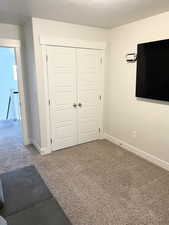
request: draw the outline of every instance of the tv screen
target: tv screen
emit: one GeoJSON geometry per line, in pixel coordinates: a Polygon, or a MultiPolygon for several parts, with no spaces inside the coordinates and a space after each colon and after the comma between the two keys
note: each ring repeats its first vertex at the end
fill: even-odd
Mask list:
{"type": "Polygon", "coordinates": [[[139,44],[137,48],[137,68],[136,89],[136,97],[139,97],[159,100],[168,101],[169,101],[169,40],[160,40],[162,41],[151,42],[149,43],[139,44]]]}

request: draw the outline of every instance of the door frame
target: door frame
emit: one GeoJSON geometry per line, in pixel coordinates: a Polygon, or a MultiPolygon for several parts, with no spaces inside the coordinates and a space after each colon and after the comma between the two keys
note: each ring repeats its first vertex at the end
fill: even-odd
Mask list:
{"type": "Polygon", "coordinates": [[[100,55],[102,62],[100,65],[100,74],[101,78],[100,83],[100,91],[102,98],[100,106],[100,116],[99,114],[100,120],[100,130],[101,128],[99,139],[103,139],[103,119],[104,91],[104,84],[105,64],[105,54],[106,46],[107,46],[106,42],[100,42],[96,41],[96,42],[77,39],[68,39],[60,38],[53,36],[42,36],[40,37],[39,38],[39,42],[41,47],[41,51],[43,63],[43,67],[45,86],[45,102],[44,102],[46,110],[46,115],[47,127],[46,125],[47,133],[47,149],[46,154],[51,152],[53,151],[51,141],[51,124],[50,111],[49,100],[48,81],[47,60],[48,60],[47,51],[47,47],[50,46],[64,47],[73,48],[100,50],[100,55]]]}
{"type": "Polygon", "coordinates": [[[28,132],[28,127],[26,109],[25,92],[24,87],[24,83],[23,72],[21,54],[21,44],[20,40],[6,39],[0,39],[0,47],[9,48],[14,48],[15,52],[16,62],[17,67],[18,83],[19,94],[20,104],[21,120],[22,132],[24,146],[25,145],[31,144],[30,143],[28,132]]]}

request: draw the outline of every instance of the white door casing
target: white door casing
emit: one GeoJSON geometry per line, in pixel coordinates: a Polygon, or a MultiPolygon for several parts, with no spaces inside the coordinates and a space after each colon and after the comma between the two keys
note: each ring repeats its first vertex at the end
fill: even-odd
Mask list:
{"type": "Polygon", "coordinates": [[[68,147],[74,145],[94,140],[99,139],[100,135],[99,131],[102,130],[102,106],[103,90],[101,86],[103,87],[103,73],[101,59],[103,52],[104,51],[62,47],[48,46],[46,48],[46,52],[48,60],[46,64],[47,68],[48,91],[50,102],[50,108],[49,112],[50,120],[50,135],[52,140],[51,147],[53,151],[68,147]],[[76,107],[72,106],[75,104],[76,107]]]}
{"type": "Polygon", "coordinates": [[[24,79],[24,75],[22,66],[21,47],[22,47],[21,44],[20,40],[6,39],[0,39],[0,47],[10,48],[14,48],[15,50],[15,54],[17,67],[18,83],[19,95],[20,103],[21,117],[22,133],[23,137],[23,141],[24,145],[29,145],[30,143],[30,139],[28,129],[28,120],[27,116],[26,103],[24,79]]]}

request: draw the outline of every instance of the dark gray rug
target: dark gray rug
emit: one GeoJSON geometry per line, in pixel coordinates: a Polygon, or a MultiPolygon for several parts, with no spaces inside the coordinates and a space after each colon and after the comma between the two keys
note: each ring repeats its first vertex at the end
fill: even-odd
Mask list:
{"type": "Polygon", "coordinates": [[[43,180],[34,166],[30,166],[22,169],[19,169],[12,172],[7,173],[0,175],[0,179],[2,180],[3,189],[4,193],[4,208],[0,211],[0,215],[5,217],[9,225],[71,225],[69,220],[60,206],[57,202],[53,197],[43,180]]]}
{"type": "Polygon", "coordinates": [[[62,211],[60,207],[54,199],[50,199],[37,204],[30,208],[22,211],[14,215],[7,217],[8,224],[11,225],[71,225],[70,222],[65,215],[63,211],[62,211]]]}
{"type": "Polygon", "coordinates": [[[28,208],[35,204],[47,199],[52,198],[52,196],[49,190],[42,179],[38,172],[34,166],[30,166],[7,173],[0,175],[0,179],[2,180],[4,194],[5,204],[4,202],[4,207],[2,211],[2,215],[6,217],[7,216],[11,215],[18,212],[23,209],[28,208]]]}

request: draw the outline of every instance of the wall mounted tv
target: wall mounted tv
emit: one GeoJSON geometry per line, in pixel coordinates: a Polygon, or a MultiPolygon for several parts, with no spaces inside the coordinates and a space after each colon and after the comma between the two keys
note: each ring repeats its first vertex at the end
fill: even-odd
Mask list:
{"type": "Polygon", "coordinates": [[[137,49],[137,69],[136,90],[136,97],[139,97],[159,100],[168,101],[169,101],[169,40],[160,40],[162,41],[150,42],[151,43],[138,44],[137,49]]]}

